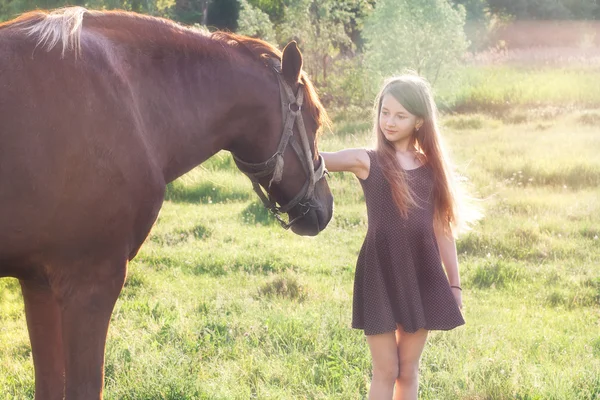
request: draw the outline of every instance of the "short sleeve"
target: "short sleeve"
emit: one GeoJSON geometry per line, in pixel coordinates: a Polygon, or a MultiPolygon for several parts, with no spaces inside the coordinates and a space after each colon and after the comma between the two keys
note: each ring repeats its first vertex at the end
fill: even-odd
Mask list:
{"type": "Polygon", "coordinates": [[[365,149],[370,160],[369,174],[366,179],[362,179],[357,177],[361,182],[365,182],[369,181],[372,175],[373,175],[374,167],[376,168],[377,164],[377,153],[375,149],[365,149]]]}

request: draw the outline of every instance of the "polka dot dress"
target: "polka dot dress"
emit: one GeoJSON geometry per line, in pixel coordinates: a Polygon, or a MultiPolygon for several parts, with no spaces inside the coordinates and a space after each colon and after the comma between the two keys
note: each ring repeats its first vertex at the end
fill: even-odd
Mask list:
{"type": "Polygon", "coordinates": [[[369,176],[365,180],[359,179],[364,191],[368,216],[368,231],[358,257],[354,287],[352,328],[364,329],[366,336],[396,331],[396,324],[400,324],[406,332],[415,332],[422,328],[430,330],[450,330],[465,323],[454,297],[443,269],[439,252],[433,229],[434,206],[433,201],[433,172],[427,165],[411,170],[406,170],[407,181],[419,206],[411,208],[406,219],[401,216],[393,199],[390,187],[379,165],[376,151],[368,150],[371,164],[369,176]]]}

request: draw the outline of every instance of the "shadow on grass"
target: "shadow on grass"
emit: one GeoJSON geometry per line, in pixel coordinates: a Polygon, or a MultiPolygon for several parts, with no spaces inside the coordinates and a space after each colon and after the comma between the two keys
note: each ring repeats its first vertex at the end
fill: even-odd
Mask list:
{"type": "Polygon", "coordinates": [[[509,286],[514,283],[518,283],[526,278],[524,268],[513,262],[495,259],[491,260],[487,260],[477,265],[471,275],[470,280],[471,285],[480,288],[501,288],[509,286]]]}
{"type": "Polygon", "coordinates": [[[294,271],[298,269],[297,265],[290,264],[277,257],[263,255],[259,254],[255,255],[249,254],[231,254],[224,251],[219,251],[218,255],[212,254],[207,254],[195,259],[183,261],[177,256],[163,255],[159,255],[155,254],[147,257],[140,257],[139,262],[144,263],[147,267],[157,271],[166,270],[173,268],[181,268],[182,272],[192,275],[222,276],[242,272],[253,274],[268,274],[279,273],[289,270],[294,271]]]}
{"type": "Polygon", "coordinates": [[[257,224],[266,226],[275,224],[277,221],[273,215],[267,210],[261,202],[257,201],[252,201],[241,213],[241,219],[244,224],[253,225],[257,224]]]}
{"type": "Polygon", "coordinates": [[[237,255],[231,258],[207,258],[196,262],[189,270],[195,275],[204,275],[221,276],[233,273],[244,272],[254,274],[262,274],[279,273],[288,269],[296,267],[288,264],[287,264],[276,258],[268,259],[260,257],[254,257],[250,256],[246,257],[237,255]]]}
{"type": "Polygon", "coordinates": [[[172,231],[161,234],[151,234],[149,240],[164,246],[171,246],[189,242],[191,240],[204,240],[208,238],[212,235],[212,229],[200,224],[199,224],[191,228],[185,229],[176,229],[172,231]]]}
{"type": "Polygon", "coordinates": [[[179,181],[175,181],[166,186],[165,200],[179,203],[199,203],[203,204],[218,203],[223,203],[235,201],[247,201],[250,197],[251,193],[244,188],[239,188],[228,186],[217,185],[212,182],[204,182],[194,185],[185,185],[179,181]]]}

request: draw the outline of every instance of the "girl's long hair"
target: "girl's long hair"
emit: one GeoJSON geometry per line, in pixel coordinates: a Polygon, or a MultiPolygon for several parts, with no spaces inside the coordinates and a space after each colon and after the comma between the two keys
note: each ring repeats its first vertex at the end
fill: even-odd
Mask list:
{"type": "Polygon", "coordinates": [[[377,97],[375,105],[375,120],[374,129],[376,133],[376,147],[383,173],[391,186],[393,198],[403,217],[407,217],[408,209],[416,206],[413,196],[407,184],[406,172],[401,167],[396,157],[396,151],[392,143],[387,140],[379,126],[379,118],[381,110],[383,97],[388,94],[393,96],[407,111],[416,116],[423,119],[423,123],[419,130],[414,132],[409,143],[409,149],[415,149],[421,162],[429,165],[433,172],[434,182],[433,188],[434,214],[434,224],[448,234],[456,234],[463,222],[459,220],[459,211],[458,198],[453,177],[446,153],[444,149],[437,122],[437,109],[434,102],[431,89],[427,81],[417,75],[403,75],[388,79],[377,97]]]}

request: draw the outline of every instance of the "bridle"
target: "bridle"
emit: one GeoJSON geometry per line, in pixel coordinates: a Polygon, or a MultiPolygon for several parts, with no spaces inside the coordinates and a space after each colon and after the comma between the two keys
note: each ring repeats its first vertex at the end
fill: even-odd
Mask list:
{"type": "Polygon", "coordinates": [[[320,166],[315,172],[311,152],[301,111],[303,102],[304,92],[301,87],[296,98],[292,89],[283,77],[279,60],[269,59],[269,66],[275,70],[279,83],[283,123],[283,133],[276,152],[266,162],[256,163],[248,163],[238,158],[232,153],[235,162],[240,170],[250,178],[253,188],[267,209],[271,211],[284,229],[288,229],[309,212],[312,207],[316,207],[312,202],[316,183],[327,174],[323,157],[319,155],[320,166]],[[259,179],[272,175],[269,185],[269,190],[273,183],[281,182],[284,164],[284,153],[288,143],[290,143],[307,173],[307,179],[298,194],[286,204],[278,206],[276,202],[268,191],[264,193],[259,183],[259,179]],[[287,213],[299,204],[303,208],[302,213],[287,223],[280,214],[287,213]],[[300,142],[292,135],[295,121],[297,123],[300,142]]]}

